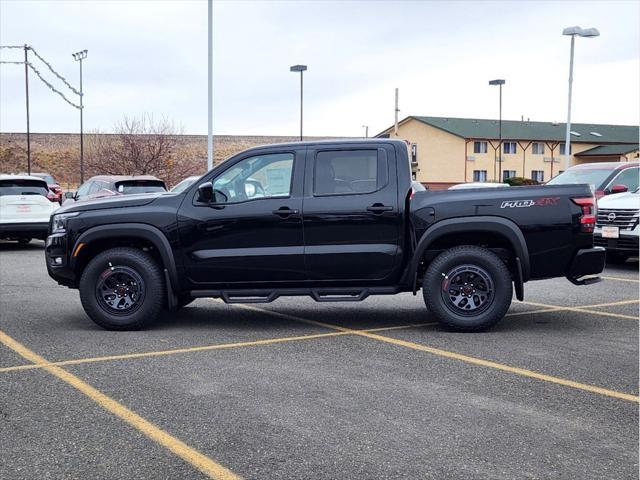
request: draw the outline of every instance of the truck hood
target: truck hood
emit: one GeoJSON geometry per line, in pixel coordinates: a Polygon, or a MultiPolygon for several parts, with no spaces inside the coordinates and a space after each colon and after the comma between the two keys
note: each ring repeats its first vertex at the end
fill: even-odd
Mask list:
{"type": "Polygon", "coordinates": [[[640,193],[636,193],[626,192],[627,193],[613,194],[601,198],[598,202],[598,208],[607,209],[640,209],[640,193]]]}
{"type": "Polygon", "coordinates": [[[169,192],[162,192],[158,193],[151,193],[132,195],[118,195],[89,200],[85,200],[73,203],[68,206],[63,205],[56,213],[80,212],[85,211],[106,209],[143,206],[152,203],[158,198],[164,196],[173,196],[177,195],[169,192]]]}

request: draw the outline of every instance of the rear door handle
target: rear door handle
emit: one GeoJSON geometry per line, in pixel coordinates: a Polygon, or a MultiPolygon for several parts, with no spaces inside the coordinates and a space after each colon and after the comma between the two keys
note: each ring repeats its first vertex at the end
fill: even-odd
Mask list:
{"type": "Polygon", "coordinates": [[[283,217],[287,217],[291,215],[295,215],[299,213],[299,210],[295,209],[291,209],[287,207],[282,207],[276,210],[273,210],[273,214],[283,217]]]}
{"type": "Polygon", "coordinates": [[[371,206],[367,207],[367,211],[373,212],[375,214],[381,214],[384,212],[393,210],[393,207],[389,206],[384,206],[384,205],[380,203],[376,203],[371,206]]]}

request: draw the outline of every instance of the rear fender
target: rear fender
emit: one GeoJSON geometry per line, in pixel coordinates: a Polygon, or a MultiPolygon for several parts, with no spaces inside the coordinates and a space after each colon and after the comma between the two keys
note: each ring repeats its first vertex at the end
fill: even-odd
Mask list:
{"type": "MultiPolygon", "coordinates": [[[[429,227],[420,239],[417,245],[407,271],[407,277],[412,279],[414,292],[416,288],[416,277],[420,263],[425,253],[434,242],[445,235],[460,233],[480,232],[487,233],[497,233],[508,240],[519,262],[522,273],[521,279],[517,279],[518,283],[526,282],[530,275],[530,267],[528,249],[522,232],[516,223],[504,218],[493,216],[475,216],[473,217],[463,217],[446,219],[438,222],[429,227]]],[[[516,277],[521,277],[518,271],[516,277]]]]}

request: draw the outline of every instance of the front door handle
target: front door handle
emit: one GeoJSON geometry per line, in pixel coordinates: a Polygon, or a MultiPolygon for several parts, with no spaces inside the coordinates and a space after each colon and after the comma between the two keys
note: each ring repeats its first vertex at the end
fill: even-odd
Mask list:
{"type": "Polygon", "coordinates": [[[282,207],[272,212],[272,213],[279,216],[283,218],[293,215],[299,214],[299,210],[295,209],[291,209],[285,206],[282,207]]]}
{"type": "Polygon", "coordinates": [[[393,210],[393,207],[389,206],[384,206],[384,205],[380,203],[376,203],[371,206],[367,207],[366,211],[372,212],[375,214],[381,214],[384,212],[393,210]]]}

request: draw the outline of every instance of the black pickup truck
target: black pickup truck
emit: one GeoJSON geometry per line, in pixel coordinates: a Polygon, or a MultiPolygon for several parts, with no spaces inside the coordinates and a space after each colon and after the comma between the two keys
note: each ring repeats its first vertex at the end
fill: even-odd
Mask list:
{"type": "Polygon", "coordinates": [[[125,196],[79,203],[61,209],[52,217],[46,245],[46,263],[50,276],[60,284],[79,289],[84,310],[100,326],[113,330],[138,329],[150,324],[166,309],[174,310],[199,297],[216,297],[230,303],[270,302],[281,296],[308,295],[319,301],[359,301],[376,294],[394,294],[422,290],[427,309],[446,327],[470,332],[485,329],[500,321],[509,308],[513,294],[522,301],[526,281],[563,276],[576,285],[592,283],[605,266],[605,249],[592,246],[596,207],[593,193],[588,185],[495,188],[434,192],[413,189],[406,143],[396,140],[363,140],[359,141],[308,142],[264,146],[244,151],[214,168],[184,192],[125,196]]]}

